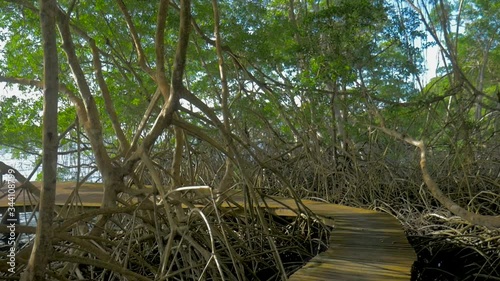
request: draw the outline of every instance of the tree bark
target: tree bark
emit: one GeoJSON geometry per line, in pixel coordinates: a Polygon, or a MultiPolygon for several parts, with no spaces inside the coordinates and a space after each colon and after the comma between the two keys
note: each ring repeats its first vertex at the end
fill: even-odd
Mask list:
{"type": "Polygon", "coordinates": [[[431,177],[427,167],[426,147],[423,141],[418,141],[385,127],[379,128],[385,133],[396,138],[404,141],[419,148],[421,154],[420,157],[420,167],[424,181],[432,195],[436,199],[447,209],[452,213],[460,217],[464,220],[472,224],[486,227],[492,229],[500,228],[500,216],[494,216],[482,215],[468,211],[460,206],[452,200],[441,190],[437,184],[431,177]]]}
{"type": "Polygon", "coordinates": [[[88,82],[78,59],[70,28],[69,17],[62,11],[58,9],[58,19],[57,23],[62,40],[62,47],[67,57],[67,61],[69,65],[80,94],[83,108],[81,109],[87,114],[79,114],[80,121],[83,126],[88,137],[94,154],[96,163],[98,168],[101,173],[104,184],[104,194],[101,206],[103,208],[116,206],[117,194],[119,190],[123,189],[122,172],[119,167],[114,166],[105,147],[101,122],[99,111],[88,82]]]}
{"type": "Polygon", "coordinates": [[[45,270],[52,253],[53,247],[52,243],[53,233],[53,228],[52,226],[55,204],[57,169],[57,163],[58,135],[57,131],[58,99],[58,90],[59,86],[58,77],[58,61],[56,35],[56,24],[57,4],[57,0],[40,0],[40,18],[42,35],[44,58],[44,95],[43,130],[43,184],[41,192],[39,217],[34,245],[30,259],[21,280],[45,280],[45,270]]]}
{"type": "Polygon", "coordinates": [[[180,96],[184,90],[183,77],[186,64],[186,58],[190,32],[191,11],[190,0],[181,1],[180,10],[180,17],[179,36],[174,61],[170,85],[163,79],[157,79],[158,86],[166,99],[164,104],[151,129],[144,138],[142,146],[137,149],[126,161],[123,169],[128,172],[141,157],[143,151],[148,151],[153,146],[157,139],[164,130],[166,128],[172,124],[174,118],[174,114],[177,110],[179,103],[180,96]],[[164,94],[168,92],[168,96],[164,94]]]}
{"type": "Polygon", "coordinates": [[[220,21],[219,10],[217,0],[212,0],[212,4],[214,15],[214,30],[216,50],[218,59],[219,71],[222,87],[222,93],[221,102],[223,118],[223,122],[225,130],[226,148],[229,154],[226,159],[225,164],[226,166],[224,175],[217,189],[218,193],[222,195],[224,193],[229,189],[232,184],[232,180],[234,172],[233,163],[234,154],[232,150],[231,124],[229,108],[229,90],[224,63],[221,38],[220,33],[220,21]]]}

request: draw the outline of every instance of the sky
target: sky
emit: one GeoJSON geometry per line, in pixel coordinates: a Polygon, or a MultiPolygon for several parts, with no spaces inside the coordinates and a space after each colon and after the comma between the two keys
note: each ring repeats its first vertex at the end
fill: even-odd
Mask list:
{"type": "Polygon", "coordinates": [[[424,76],[424,85],[428,83],[432,78],[436,77],[436,69],[441,66],[441,59],[440,55],[439,48],[438,46],[432,46],[425,50],[424,53],[424,57],[426,61],[427,69],[427,70],[424,76]]]}

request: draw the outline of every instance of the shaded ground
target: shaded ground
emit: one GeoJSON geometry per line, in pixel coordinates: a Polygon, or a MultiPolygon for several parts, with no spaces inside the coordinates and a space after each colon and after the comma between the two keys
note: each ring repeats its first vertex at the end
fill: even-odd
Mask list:
{"type": "Polygon", "coordinates": [[[449,238],[436,237],[408,236],[410,242],[415,249],[418,259],[413,266],[412,277],[411,281],[489,281],[500,280],[500,249],[493,249],[478,245],[474,246],[470,245],[460,245],[451,241],[449,238]]]}
{"type": "MultiPolygon", "coordinates": [[[[271,237],[275,242],[285,269],[288,276],[303,266],[313,257],[327,249],[331,229],[316,221],[305,218],[301,216],[294,217],[286,216],[284,217],[266,213],[266,217],[269,223],[282,230],[282,235],[271,237]]],[[[241,261],[246,269],[246,276],[247,280],[282,280],[279,274],[279,270],[275,265],[275,257],[265,241],[252,246],[261,245],[259,262],[252,261],[251,259],[241,261]]],[[[111,277],[115,274],[100,267],[79,264],[78,268],[82,274],[92,280],[95,278],[100,278],[104,280],[117,280],[111,277]]],[[[149,246],[145,242],[143,246],[149,249],[144,258],[152,261],[156,264],[160,264],[158,249],[154,246],[149,246]]],[[[5,256],[9,248],[5,243],[1,241],[4,235],[0,233],[0,256],[5,256]]],[[[34,235],[26,236],[27,239],[21,239],[18,243],[18,248],[23,247],[34,235]]],[[[222,257],[222,261],[228,261],[227,257],[222,257]]],[[[21,219],[21,224],[25,223],[25,219],[21,219]]],[[[250,256],[254,254],[249,252],[246,256],[250,256]]],[[[25,217],[23,212],[20,217],[25,217]]],[[[32,227],[37,224],[31,223],[32,227]]],[[[230,219],[227,215],[226,219],[230,219]]],[[[235,219],[235,226],[237,226],[235,219]]]]}

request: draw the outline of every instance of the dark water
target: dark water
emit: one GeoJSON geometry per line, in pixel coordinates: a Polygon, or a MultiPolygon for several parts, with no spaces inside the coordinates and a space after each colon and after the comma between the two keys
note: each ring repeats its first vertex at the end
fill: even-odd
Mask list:
{"type": "Polygon", "coordinates": [[[485,247],[459,244],[450,240],[449,238],[437,237],[410,236],[408,239],[416,251],[418,259],[413,266],[411,281],[496,281],[500,280],[500,249],[494,249],[485,247]]]}
{"type": "MultiPolygon", "coordinates": [[[[20,212],[19,215],[19,219],[18,224],[21,225],[36,226],[36,223],[38,212],[20,212]]],[[[25,244],[29,242],[33,237],[33,235],[21,234],[18,238],[18,244],[25,244]]],[[[6,236],[4,234],[0,233],[0,247],[6,245],[6,241],[5,240],[6,236]]],[[[2,219],[4,214],[2,212],[0,215],[0,222],[2,219]]]]}

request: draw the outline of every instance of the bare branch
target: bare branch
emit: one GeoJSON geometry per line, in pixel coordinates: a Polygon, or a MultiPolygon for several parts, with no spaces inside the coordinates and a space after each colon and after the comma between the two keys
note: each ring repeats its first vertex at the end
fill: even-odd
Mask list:
{"type": "Polygon", "coordinates": [[[110,118],[113,128],[117,136],[118,140],[120,144],[120,150],[123,156],[128,150],[130,145],[120,125],[119,119],[114,107],[110,92],[106,82],[103,76],[102,70],[102,66],[98,50],[94,40],[90,40],[89,43],[91,47],[93,56],[93,61],[94,69],[98,84],[101,90],[107,114],[110,118]]]}
{"type": "Polygon", "coordinates": [[[145,138],[143,145],[145,151],[147,151],[153,144],[164,129],[172,123],[173,114],[177,108],[180,96],[184,89],[183,82],[182,82],[186,60],[187,47],[189,38],[190,5],[189,0],[181,1],[181,9],[180,20],[179,37],[173,69],[171,88],[171,93],[167,101],[163,107],[151,130],[145,138]]]}
{"type": "Polygon", "coordinates": [[[378,127],[378,129],[395,138],[406,142],[419,148],[420,152],[420,166],[422,173],[423,179],[432,195],[446,208],[454,214],[468,222],[475,225],[484,226],[491,229],[500,228],[500,216],[490,216],[482,215],[470,212],[460,206],[444,194],[437,184],[432,178],[427,168],[426,148],[423,141],[418,141],[412,138],[385,127],[378,127]]]}
{"type": "Polygon", "coordinates": [[[132,22],[132,18],[127,9],[123,1],[124,0],[115,0],[124,16],[127,25],[129,29],[131,35],[134,42],[134,45],[138,56],[139,62],[138,62],[142,69],[151,76],[154,77],[153,72],[149,66],[143,49],[136,29],[134,23],[132,22]]]}

